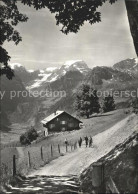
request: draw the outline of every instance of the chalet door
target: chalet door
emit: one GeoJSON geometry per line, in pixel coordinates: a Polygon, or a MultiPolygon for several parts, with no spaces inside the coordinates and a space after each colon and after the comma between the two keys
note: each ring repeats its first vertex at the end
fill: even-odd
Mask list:
{"type": "Polygon", "coordinates": [[[61,131],[66,131],[66,127],[64,125],[62,128],[61,126],[61,131]]]}

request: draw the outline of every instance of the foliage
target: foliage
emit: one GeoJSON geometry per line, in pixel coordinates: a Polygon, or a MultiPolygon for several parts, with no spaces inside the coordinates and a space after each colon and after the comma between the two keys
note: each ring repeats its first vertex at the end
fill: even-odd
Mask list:
{"type": "Polygon", "coordinates": [[[37,131],[33,128],[30,129],[30,130],[20,136],[20,140],[21,144],[26,145],[26,144],[30,144],[32,141],[36,140],[38,136],[37,131]]]}
{"type": "MultiPolygon", "coordinates": [[[[61,31],[66,34],[70,32],[77,33],[80,29],[80,27],[84,25],[84,22],[88,22],[91,24],[97,23],[101,21],[101,14],[99,11],[99,7],[101,7],[105,2],[109,2],[111,4],[115,3],[118,0],[22,0],[22,3],[32,6],[37,9],[39,9],[47,7],[50,11],[50,12],[55,14],[56,23],[57,25],[61,24],[63,26],[62,27],[61,31]]],[[[138,1],[134,0],[133,1],[129,0],[125,0],[125,3],[127,11],[131,34],[133,38],[136,53],[138,56],[138,42],[137,44],[138,35],[137,31],[138,27],[138,1]]]]}
{"type": "Polygon", "coordinates": [[[114,110],[115,110],[115,104],[113,96],[110,96],[110,95],[104,98],[103,112],[104,110],[104,112],[108,112],[114,110]]]}
{"type": "Polygon", "coordinates": [[[2,0],[0,4],[0,14],[1,12],[0,21],[0,32],[1,36],[0,41],[0,54],[1,52],[0,64],[2,64],[0,70],[0,75],[6,74],[4,75],[6,75],[8,79],[12,79],[12,78],[14,74],[13,72],[8,65],[8,61],[10,60],[10,56],[9,56],[7,51],[2,47],[5,41],[12,41],[17,45],[22,39],[18,31],[13,28],[20,22],[26,22],[28,18],[27,16],[20,13],[16,4],[17,4],[17,0],[2,0]]]}
{"type": "Polygon", "coordinates": [[[108,1],[111,4],[118,0],[115,0],[70,0],[45,0],[31,0],[33,1],[26,0],[22,0],[22,3],[26,4],[30,6],[34,6],[34,8],[39,9],[47,7],[50,11],[51,13],[55,13],[56,14],[55,16],[57,23],[56,22],[57,25],[62,24],[63,27],[62,27],[61,31],[66,34],[67,34],[70,32],[72,32],[77,33],[80,28],[84,23],[85,21],[89,21],[90,24],[93,24],[101,21],[101,14],[98,10],[97,12],[98,7],[104,5],[102,4],[108,1]]]}
{"type": "Polygon", "coordinates": [[[75,102],[75,108],[80,116],[86,116],[88,119],[89,117],[92,113],[98,113],[100,108],[99,99],[97,96],[97,91],[89,86],[88,84],[84,84],[78,89],[75,102]]]}
{"type": "MultiPolygon", "coordinates": [[[[98,10],[105,2],[114,3],[118,0],[61,0],[21,0],[21,1],[24,5],[33,6],[36,10],[41,9],[47,7],[50,11],[50,12],[55,14],[56,23],[57,25],[61,24],[63,26],[62,27],[61,31],[66,34],[70,32],[77,33],[80,29],[80,27],[84,25],[84,22],[88,22],[92,25],[93,24],[101,21],[101,14],[98,10]]],[[[27,17],[27,16],[20,13],[17,6],[17,1],[19,0],[1,0],[0,9],[1,16],[0,18],[1,30],[0,28],[1,39],[0,43],[2,46],[5,41],[13,41],[17,45],[22,39],[19,33],[13,28],[20,22],[26,22],[28,18],[27,17]]],[[[137,42],[137,17],[138,17],[137,13],[137,9],[138,5],[137,1],[133,1],[125,0],[126,2],[126,6],[128,13],[128,17],[131,29],[131,33],[133,38],[136,51],[137,53],[138,51],[137,42]],[[133,18],[136,18],[134,22],[133,18]],[[132,14],[131,12],[132,9],[132,14]]],[[[10,59],[10,57],[5,49],[0,46],[0,50],[1,56],[0,62],[3,66],[0,70],[0,75],[5,74],[10,80],[13,76],[13,72],[8,66],[8,62],[10,59]]]]}
{"type": "MultiPolygon", "coordinates": [[[[21,0],[21,1],[24,5],[33,6],[36,10],[41,9],[47,7],[50,11],[52,13],[56,13],[55,18],[57,22],[56,25],[62,24],[63,27],[62,27],[61,31],[66,34],[70,32],[72,32],[77,33],[80,28],[84,23],[85,21],[89,21],[90,25],[101,21],[101,13],[97,11],[98,7],[103,5],[107,0],[98,0],[94,1],[88,0],[76,0],[78,1],[70,0],[65,1],[63,0],[21,0]]],[[[18,31],[17,31],[13,28],[20,22],[26,22],[29,18],[25,15],[20,13],[17,6],[17,0],[2,0],[2,2],[0,5],[0,10],[1,14],[0,21],[1,25],[0,34],[1,34],[0,49],[1,57],[0,62],[3,66],[0,69],[0,75],[6,74],[4,75],[6,75],[8,79],[12,79],[14,73],[8,66],[8,62],[10,59],[10,55],[9,57],[8,53],[2,46],[5,41],[12,41],[17,45],[22,39],[18,31]]],[[[115,2],[117,0],[109,0],[111,4],[115,2]]]]}

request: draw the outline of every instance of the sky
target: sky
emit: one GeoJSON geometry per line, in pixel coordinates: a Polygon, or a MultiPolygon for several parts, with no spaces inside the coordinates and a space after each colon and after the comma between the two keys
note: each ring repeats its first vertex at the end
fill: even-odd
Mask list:
{"type": "Polygon", "coordinates": [[[10,63],[19,63],[26,67],[26,69],[43,69],[49,67],[59,67],[67,61],[70,60],[84,60],[91,69],[95,66],[111,66],[120,61],[129,58],[135,58],[136,54],[134,49],[133,42],[130,32],[126,10],[125,5],[123,0],[116,1],[116,3],[112,5],[107,2],[102,6],[100,10],[102,14],[102,22],[91,25],[87,22],[81,27],[80,31],[76,34],[71,33],[67,35],[63,34],[60,30],[62,26],[56,26],[56,21],[53,14],[51,14],[47,8],[36,11],[32,6],[31,8],[20,3],[18,5],[20,11],[25,14],[29,17],[28,21],[24,23],[20,23],[16,28],[20,33],[22,37],[22,41],[17,46],[10,42],[4,44],[4,46],[8,52],[11,57],[10,63]]]}

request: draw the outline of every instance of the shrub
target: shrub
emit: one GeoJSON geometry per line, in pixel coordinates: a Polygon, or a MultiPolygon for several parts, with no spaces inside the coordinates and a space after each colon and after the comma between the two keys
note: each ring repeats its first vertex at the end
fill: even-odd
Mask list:
{"type": "Polygon", "coordinates": [[[33,128],[30,129],[25,133],[20,136],[20,142],[22,145],[26,145],[31,143],[32,141],[36,140],[38,136],[37,131],[33,128]]]}
{"type": "Polygon", "coordinates": [[[36,130],[33,128],[29,130],[27,134],[28,134],[28,138],[31,142],[37,139],[38,135],[36,130]]]}
{"type": "Polygon", "coordinates": [[[28,138],[26,132],[24,135],[23,133],[20,137],[20,143],[23,145],[30,144],[31,143],[28,138]]]}
{"type": "Polygon", "coordinates": [[[113,96],[110,96],[110,95],[104,98],[104,100],[103,111],[106,112],[112,111],[115,110],[115,104],[113,96]]]}

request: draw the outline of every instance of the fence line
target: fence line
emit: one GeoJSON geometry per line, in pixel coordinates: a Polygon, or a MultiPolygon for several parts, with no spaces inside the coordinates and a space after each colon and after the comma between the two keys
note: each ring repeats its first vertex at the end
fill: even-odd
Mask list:
{"type": "MultiPolygon", "coordinates": [[[[40,167],[45,165],[54,159],[64,155],[65,154],[70,153],[77,149],[77,143],[75,142],[76,143],[71,143],[67,145],[63,144],[59,144],[55,145],[52,144],[47,146],[42,145],[40,146],[27,146],[24,151],[24,156],[21,156],[24,158],[19,157],[17,153],[9,156],[7,160],[4,161],[3,159],[2,163],[3,167],[2,176],[4,177],[10,176],[14,176],[17,174],[25,174],[30,169],[36,169],[40,167]]],[[[8,148],[11,149],[17,149],[15,148],[8,148]]],[[[2,158],[4,158],[3,156],[2,158]]],[[[4,153],[4,150],[3,151],[4,153]]],[[[11,152],[12,154],[12,151],[11,152]]]]}

